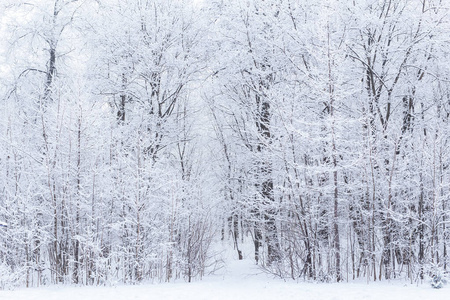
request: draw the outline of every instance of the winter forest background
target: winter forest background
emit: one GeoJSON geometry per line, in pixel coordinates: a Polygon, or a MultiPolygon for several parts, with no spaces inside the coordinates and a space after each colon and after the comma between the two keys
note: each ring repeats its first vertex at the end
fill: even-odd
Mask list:
{"type": "Polygon", "coordinates": [[[450,222],[450,0],[218,0],[212,1],[160,0],[2,0],[0,12],[0,219],[9,225],[0,229],[0,286],[34,286],[59,283],[95,285],[149,281],[196,280],[220,267],[220,247],[234,247],[238,259],[244,244],[254,244],[254,261],[267,271],[284,278],[327,281],[362,278],[373,281],[402,277],[414,280],[449,270],[450,222]]]}

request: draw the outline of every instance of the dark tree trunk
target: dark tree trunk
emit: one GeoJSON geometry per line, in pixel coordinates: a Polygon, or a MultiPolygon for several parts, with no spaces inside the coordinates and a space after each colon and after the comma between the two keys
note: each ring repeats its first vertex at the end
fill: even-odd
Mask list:
{"type": "Polygon", "coordinates": [[[127,96],[125,91],[126,87],[127,80],[126,79],[125,74],[122,74],[122,90],[119,101],[117,115],[117,121],[120,123],[124,123],[125,121],[125,113],[127,96]]]}
{"type": "MultiPolygon", "coordinates": [[[[274,203],[272,171],[272,166],[269,158],[263,156],[265,151],[271,142],[270,121],[271,116],[270,111],[270,103],[260,95],[256,94],[256,102],[258,109],[258,113],[256,123],[259,135],[261,140],[257,146],[257,151],[260,156],[258,170],[259,179],[263,182],[258,182],[257,185],[261,191],[262,201],[262,216],[264,220],[264,225],[263,227],[266,240],[268,255],[268,261],[269,266],[271,263],[280,259],[279,245],[276,221],[275,219],[276,211],[274,203]]],[[[257,250],[257,244],[260,244],[262,236],[260,231],[259,233],[255,231],[255,258],[260,256],[257,250]]],[[[260,90],[265,86],[261,83],[260,90]]]]}

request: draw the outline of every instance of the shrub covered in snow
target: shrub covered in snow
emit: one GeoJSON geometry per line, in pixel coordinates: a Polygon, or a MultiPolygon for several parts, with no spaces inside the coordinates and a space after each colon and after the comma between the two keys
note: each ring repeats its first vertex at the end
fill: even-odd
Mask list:
{"type": "Polygon", "coordinates": [[[436,289],[442,288],[447,282],[445,276],[441,274],[436,274],[438,275],[434,275],[431,280],[431,286],[436,289]]]}

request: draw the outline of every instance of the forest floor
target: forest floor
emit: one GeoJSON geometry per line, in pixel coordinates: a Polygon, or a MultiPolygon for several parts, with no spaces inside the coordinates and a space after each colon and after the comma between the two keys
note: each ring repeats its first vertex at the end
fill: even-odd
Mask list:
{"type": "Polygon", "coordinates": [[[450,284],[440,289],[433,289],[428,282],[412,284],[403,280],[398,280],[378,282],[353,281],[340,283],[315,283],[297,282],[290,280],[281,280],[260,271],[250,258],[240,261],[232,259],[228,259],[226,266],[215,275],[208,275],[203,280],[190,283],[179,281],[174,283],[130,285],[126,286],[122,285],[107,287],[52,286],[39,288],[19,289],[12,291],[0,291],[0,300],[123,300],[146,300],[150,299],[165,300],[179,299],[188,300],[269,300],[279,299],[286,300],[293,299],[316,300],[442,300],[450,300],[450,284]]]}

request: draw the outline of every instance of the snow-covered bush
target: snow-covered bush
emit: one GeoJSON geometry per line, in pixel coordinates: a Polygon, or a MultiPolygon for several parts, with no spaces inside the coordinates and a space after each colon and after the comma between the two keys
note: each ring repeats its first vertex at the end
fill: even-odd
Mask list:
{"type": "Polygon", "coordinates": [[[439,289],[443,287],[447,282],[445,275],[439,274],[437,274],[433,276],[431,280],[431,286],[436,289],[439,289]]]}

